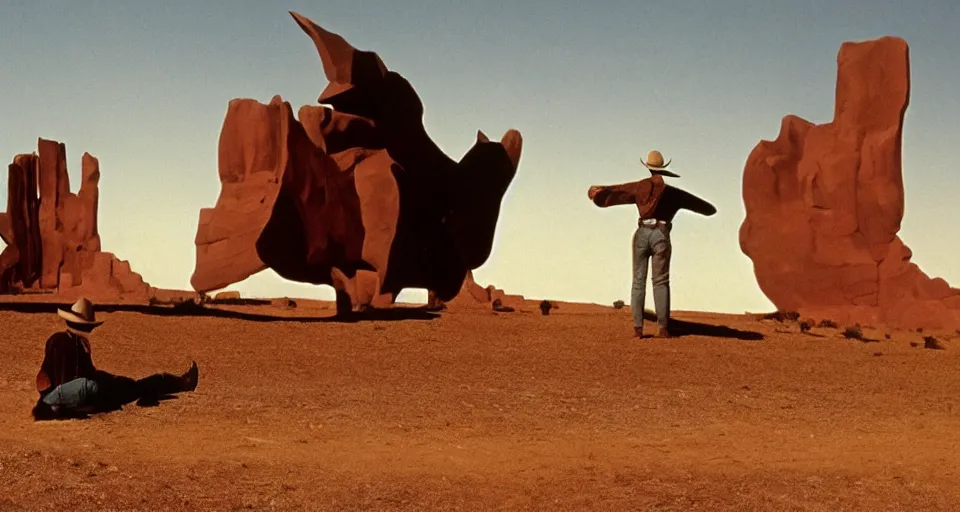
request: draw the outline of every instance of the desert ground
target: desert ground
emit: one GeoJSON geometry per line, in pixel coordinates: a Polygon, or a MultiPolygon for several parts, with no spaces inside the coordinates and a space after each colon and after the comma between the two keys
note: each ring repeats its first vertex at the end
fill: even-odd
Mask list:
{"type": "MultiPolygon", "coordinates": [[[[842,329],[817,328],[802,334],[797,323],[728,315],[677,313],[677,318],[705,328],[671,339],[634,339],[628,311],[567,304],[543,317],[534,304],[509,314],[482,309],[444,312],[436,318],[386,319],[351,322],[309,321],[333,311],[300,307],[290,318],[269,322],[257,317],[166,316],[131,312],[102,313],[106,323],[90,338],[97,367],[136,378],[157,371],[183,372],[194,359],[200,367],[200,387],[156,407],[127,406],[121,411],[80,420],[35,423],[28,414],[37,397],[33,384],[46,337],[63,326],[56,314],[0,311],[0,446],[0,510],[779,510],[955,510],[960,500],[957,391],[960,387],[960,340],[943,332],[937,335],[947,350],[924,350],[923,333],[865,330],[870,342],[842,337],[842,329]]],[[[270,316],[287,314],[277,308],[237,306],[223,310],[270,316]]]]}

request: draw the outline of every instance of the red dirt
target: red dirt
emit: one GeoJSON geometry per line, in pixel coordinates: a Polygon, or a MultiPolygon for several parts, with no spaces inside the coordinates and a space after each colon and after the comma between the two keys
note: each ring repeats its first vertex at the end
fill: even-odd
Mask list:
{"type": "MultiPolygon", "coordinates": [[[[453,310],[432,321],[337,323],[253,322],[218,318],[149,316],[133,313],[103,314],[107,321],[92,339],[94,363],[109,371],[138,377],[156,371],[184,371],[195,358],[201,370],[198,390],[152,408],[135,407],[83,421],[33,423],[28,414],[36,396],[32,384],[46,336],[62,327],[56,315],[0,312],[0,387],[7,399],[0,406],[0,509],[33,510],[772,510],[950,510],[959,502],[957,440],[958,345],[942,335],[946,351],[910,348],[923,334],[901,331],[871,344],[842,338],[837,330],[814,329],[822,338],[800,334],[796,325],[753,321],[744,317],[680,314],[683,318],[764,332],[764,342],[689,336],[670,340],[631,339],[629,311],[565,306],[543,318],[533,307],[513,314],[453,310]]],[[[248,308],[264,314],[271,307],[248,308]]]]}

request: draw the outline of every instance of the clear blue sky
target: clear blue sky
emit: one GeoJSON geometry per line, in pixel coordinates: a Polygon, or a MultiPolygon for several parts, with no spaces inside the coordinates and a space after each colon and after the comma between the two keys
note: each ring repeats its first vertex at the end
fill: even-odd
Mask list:
{"type": "MultiPolygon", "coordinates": [[[[891,35],[904,37],[911,46],[912,98],[906,121],[904,160],[907,209],[901,233],[924,271],[960,286],[957,234],[949,226],[960,218],[952,203],[960,188],[956,175],[960,121],[960,4],[954,0],[736,1],[699,0],[582,1],[417,1],[376,0],[343,2],[183,1],[156,2],[5,0],[0,8],[0,156],[10,161],[15,154],[35,151],[37,136],[66,142],[71,183],[76,188],[84,150],[101,161],[100,231],[105,249],[129,261],[153,286],[189,289],[198,209],[213,205],[218,197],[217,141],[228,100],[243,96],[266,102],[276,93],[294,105],[313,104],[326,83],[316,50],[286,11],[296,10],[360,48],[379,52],[387,66],[409,78],[425,103],[427,132],[455,159],[472,145],[477,128],[497,138],[510,127],[524,134],[524,150],[518,174],[505,199],[492,257],[476,273],[478,281],[531,297],[608,303],[629,297],[630,243],[637,213],[630,206],[599,210],[586,197],[587,186],[630,181],[647,176],[638,159],[650,149],[660,149],[683,177],[674,183],[713,202],[720,212],[710,219],[683,212],[676,220],[672,272],[674,308],[732,312],[772,309],[755,282],[750,261],[739,251],[738,230],[744,216],[740,185],[745,159],[759,140],[775,138],[782,116],[792,112],[814,122],[829,122],[833,111],[837,52],[841,43],[891,35]]],[[[332,297],[332,289],[288,283],[266,271],[230,288],[248,295],[332,297]]],[[[403,293],[405,299],[424,300],[424,291],[403,293]]],[[[0,201],[5,204],[6,186],[0,186],[0,201]]]]}

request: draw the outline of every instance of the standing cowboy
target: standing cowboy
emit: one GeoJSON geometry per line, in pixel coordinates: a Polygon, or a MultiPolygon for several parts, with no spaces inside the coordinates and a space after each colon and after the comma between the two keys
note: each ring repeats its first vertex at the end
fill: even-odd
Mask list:
{"type": "Polygon", "coordinates": [[[670,238],[673,218],[680,209],[687,209],[706,216],[713,216],[717,209],[705,201],[687,192],[665,184],[662,176],[680,177],[667,169],[671,161],[665,163],[661,153],[655,150],[649,152],[643,165],[649,169],[653,176],[640,181],[610,186],[591,186],[588,191],[588,196],[597,206],[606,207],[616,205],[635,204],[639,211],[638,227],[633,238],[633,275],[631,297],[631,306],[636,337],[642,337],[643,319],[648,261],[652,259],[652,281],[654,298],[659,329],[656,337],[669,337],[670,298],[669,281],[669,267],[672,249],[670,238]]]}

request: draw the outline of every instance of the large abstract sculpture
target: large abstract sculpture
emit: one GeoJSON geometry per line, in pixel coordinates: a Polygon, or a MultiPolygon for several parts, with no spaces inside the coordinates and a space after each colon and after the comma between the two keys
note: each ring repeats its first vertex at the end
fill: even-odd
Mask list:
{"type": "Polygon", "coordinates": [[[0,213],[0,238],[7,245],[0,255],[0,294],[53,293],[70,300],[81,294],[97,302],[135,301],[144,302],[156,292],[129,265],[112,254],[102,251],[97,225],[100,170],[98,160],[87,153],[83,153],[81,186],[77,194],[71,193],[66,164],[66,149],[64,144],[39,138],[37,153],[17,155],[8,168],[7,213],[0,213]]]}
{"type": "Polygon", "coordinates": [[[390,304],[404,287],[427,288],[443,301],[455,298],[467,273],[483,264],[491,252],[501,202],[518,166],[523,141],[518,131],[510,130],[496,143],[478,131],[476,143],[458,163],[444,154],[428,136],[423,125],[423,104],[408,81],[386,67],[376,53],[357,50],[337,35],[326,31],[305,17],[290,13],[316,45],[329,84],[318,98],[322,106],[301,106],[296,120],[290,105],[277,96],[267,105],[247,98],[230,101],[219,140],[219,172],[222,189],[215,207],[201,210],[196,240],[197,260],[191,284],[199,292],[217,290],[267,268],[292,281],[332,285],[337,291],[338,312],[390,304]]]}
{"type": "Polygon", "coordinates": [[[834,120],[818,126],[794,116],[784,117],[778,139],[759,143],[748,158],[743,175],[743,195],[747,214],[740,231],[741,250],[752,260],[760,287],[779,309],[905,327],[954,327],[960,318],[960,290],[952,289],[943,279],[931,279],[910,261],[911,253],[897,235],[904,212],[904,192],[901,169],[901,146],[903,121],[909,98],[909,54],[905,40],[886,37],[872,41],[843,44],[838,55],[838,76],[834,120]]]}

